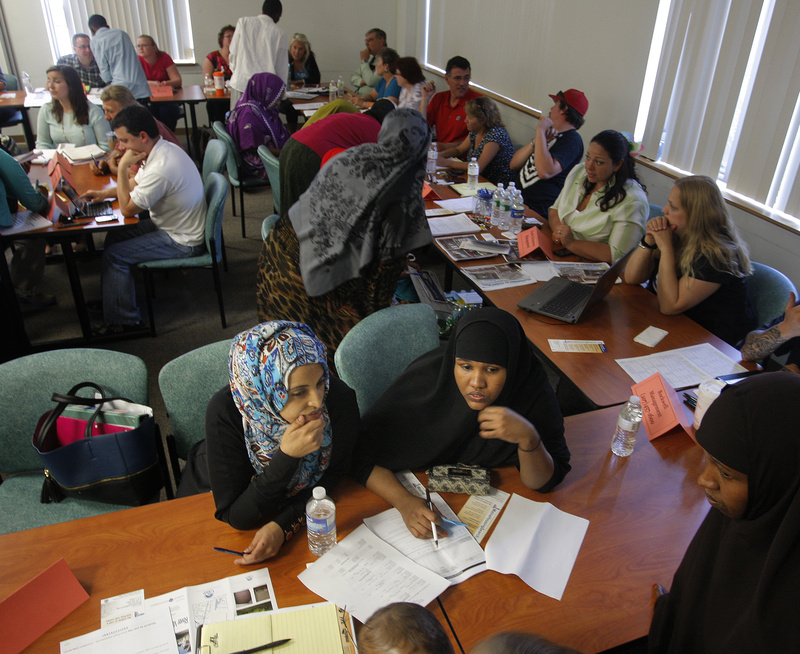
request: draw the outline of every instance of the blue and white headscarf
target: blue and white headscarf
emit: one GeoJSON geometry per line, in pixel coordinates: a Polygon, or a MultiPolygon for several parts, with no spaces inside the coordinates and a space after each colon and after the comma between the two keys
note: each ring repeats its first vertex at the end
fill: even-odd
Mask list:
{"type": "MultiPolygon", "coordinates": [[[[248,455],[256,473],[262,472],[280,445],[283,434],[289,424],[280,415],[288,400],[288,380],[293,370],[304,365],[317,363],[322,365],[327,397],[330,381],[325,347],[306,324],[282,321],[270,321],[258,325],[236,336],[231,347],[229,365],[231,393],[242,418],[248,455]]],[[[321,448],[303,457],[287,488],[287,495],[292,496],[304,488],[315,485],[329,465],[332,447],[332,433],[327,409],[323,401],[322,418],[325,424],[321,448]]]]}

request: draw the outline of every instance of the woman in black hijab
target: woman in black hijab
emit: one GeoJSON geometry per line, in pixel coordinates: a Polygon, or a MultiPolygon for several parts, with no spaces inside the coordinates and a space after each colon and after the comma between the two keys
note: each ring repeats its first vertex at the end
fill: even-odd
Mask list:
{"type": "Polygon", "coordinates": [[[698,480],[713,507],[695,535],[674,578],[671,592],[657,600],[648,646],[650,653],[738,652],[743,653],[796,651],[800,642],[800,609],[797,602],[797,589],[800,582],[800,499],[800,376],[779,372],[756,376],[729,387],[709,407],[696,438],[706,452],[706,465],[698,480]]]}
{"type": "Polygon", "coordinates": [[[560,482],[569,470],[569,451],[565,441],[562,415],[545,373],[519,323],[511,314],[496,308],[472,310],[459,321],[454,335],[446,345],[424,355],[411,364],[363,416],[361,440],[358,449],[362,461],[355,478],[398,508],[411,532],[423,537],[430,533],[430,520],[436,518],[424,508],[424,502],[409,495],[388,471],[445,464],[463,463],[489,467],[517,464],[523,484],[532,489],[547,492],[560,482]]]}

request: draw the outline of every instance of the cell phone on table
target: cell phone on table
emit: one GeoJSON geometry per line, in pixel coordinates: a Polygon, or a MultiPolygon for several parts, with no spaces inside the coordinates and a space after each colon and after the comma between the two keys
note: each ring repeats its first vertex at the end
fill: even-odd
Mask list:
{"type": "Polygon", "coordinates": [[[118,220],[118,216],[111,214],[113,215],[97,216],[94,221],[99,224],[114,222],[118,220]]]}

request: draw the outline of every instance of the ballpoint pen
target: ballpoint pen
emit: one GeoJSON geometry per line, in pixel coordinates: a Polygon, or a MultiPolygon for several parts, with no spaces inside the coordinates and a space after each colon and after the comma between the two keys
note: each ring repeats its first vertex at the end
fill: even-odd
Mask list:
{"type": "MultiPolygon", "coordinates": [[[[438,549],[439,544],[438,541],[438,535],[437,528],[435,522],[431,521],[431,525],[433,534],[433,540],[436,548],[438,549]]],[[[433,512],[433,505],[431,499],[429,490],[426,489],[426,499],[428,508],[433,512]]]]}
{"type": "Polygon", "coordinates": [[[252,648],[235,652],[232,654],[254,654],[261,651],[268,649],[273,649],[291,641],[291,637],[279,640],[252,648]]]}
{"type": "Polygon", "coordinates": [[[217,547],[213,547],[213,549],[219,552],[231,554],[239,556],[244,556],[244,552],[242,551],[237,551],[225,548],[217,547]]]}

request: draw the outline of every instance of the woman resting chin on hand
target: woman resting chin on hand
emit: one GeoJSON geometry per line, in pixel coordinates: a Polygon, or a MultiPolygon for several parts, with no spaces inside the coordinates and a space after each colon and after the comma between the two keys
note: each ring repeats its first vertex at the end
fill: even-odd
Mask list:
{"type": "Polygon", "coordinates": [[[206,413],[209,480],[215,501],[217,518],[240,530],[258,529],[237,564],[257,563],[275,555],[283,544],[297,532],[305,520],[305,506],[314,486],[322,485],[329,493],[349,467],[351,453],[357,433],[359,415],[353,391],[338,379],[329,377],[325,347],[305,324],[271,320],[238,335],[231,346],[230,363],[230,386],[223,389],[212,398],[206,413]]]}

